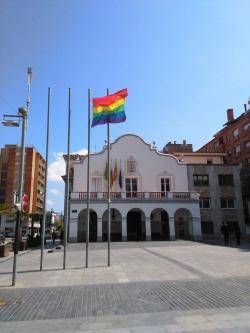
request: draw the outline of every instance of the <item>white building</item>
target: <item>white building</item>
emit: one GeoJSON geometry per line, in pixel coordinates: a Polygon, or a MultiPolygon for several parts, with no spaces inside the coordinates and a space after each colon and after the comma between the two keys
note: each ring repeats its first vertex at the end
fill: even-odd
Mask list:
{"type": "MultiPolygon", "coordinates": [[[[201,234],[199,195],[195,192],[188,191],[187,165],[172,155],[164,154],[157,151],[155,147],[147,143],[137,135],[129,134],[117,138],[111,145],[110,157],[113,175],[117,174],[111,189],[111,240],[172,240],[177,238],[192,239],[201,239],[201,234]],[[119,179],[120,170],[122,178],[119,179]]],[[[90,154],[90,179],[91,201],[90,206],[91,210],[90,219],[90,241],[101,241],[107,239],[107,181],[105,177],[105,171],[107,160],[107,147],[104,147],[103,152],[90,154]]],[[[82,155],[80,159],[73,159],[72,172],[73,187],[71,189],[69,235],[69,242],[85,241],[86,223],[87,191],[87,157],[82,155]]]]}

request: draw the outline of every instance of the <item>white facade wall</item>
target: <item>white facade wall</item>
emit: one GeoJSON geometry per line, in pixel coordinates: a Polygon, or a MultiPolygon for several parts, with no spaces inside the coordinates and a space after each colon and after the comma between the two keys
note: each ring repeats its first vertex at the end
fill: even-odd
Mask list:
{"type": "MultiPolygon", "coordinates": [[[[125,192],[125,178],[130,177],[137,178],[138,187],[137,192],[161,192],[161,178],[169,178],[170,182],[170,192],[188,192],[188,188],[187,165],[172,155],[163,154],[159,152],[136,135],[128,134],[118,138],[111,146],[110,158],[113,171],[115,166],[115,161],[117,161],[118,169],[118,176],[121,165],[123,183],[122,190],[119,186],[118,177],[110,192],[125,192]],[[129,173],[127,169],[127,160],[133,159],[136,164],[136,168],[135,172],[129,173]]],[[[179,209],[186,209],[192,215],[191,228],[192,237],[198,240],[201,236],[199,200],[193,192],[189,199],[184,200],[175,198],[170,194],[168,199],[162,200],[161,198],[152,200],[149,197],[138,200],[138,198],[129,200],[124,197],[119,200],[112,200],[110,208],[115,208],[121,213],[122,233],[122,239],[127,240],[127,215],[130,210],[136,208],[141,210],[144,214],[145,219],[146,239],[151,240],[151,214],[154,209],[161,208],[167,212],[169,228],[170,239],[175,239],[175,223],[174,225],[175,212],[179,209]]],[[[69,239],[72,241],[77,241],[78,233],[79,213],[87,207],[86,199],[81,201],[77,195],[80,192],[87,192],[87,157],[84,157],[82,160],[74,163],[74,169],[73,190],[71,195],[70,208],[70,218],[69,239]]],[[[102,185],[101,192],[107,192],[107,183],[104,176],[107,158],[107,149],[104,149],[101,153],[91,154],[90,163],[90,191],[93,191],[91,181],[91,177],[101,177],[102,181],[102,185]]],[[[90,209],[93,209],[97,215],[97,237],[100,241],[102,237],[102,220],[104,212],[108,209],[106,200],[96,200],[91,200],[90,209]]]]}
{"type": "MultiPolygon", "coordinates": [[[[188,191],[187,167],[185,163],[181,163],[172,155],[161,154],[150,145],[145,143],[142,139],[134,135],[126,135],[117,139],[111,146],[110,158],[112,162],[112,169],[114,169],[116,159],[118,166],[118,171],[120,168],[120,162],[122,167],[123,181],[123,191],[125,187],[124,182],[126,176],[134,176],[138,178],[138,192],[149,192],[160,191],[160,178],[169,176],[170,180],[171,191],[178,192],[184,192],[188,191]],[[133,175],[126,172],[126,160],[132,157],[136,162],[136,171],[133,175]]],[[[102,191],[106,192],[106,184],[104,176],[105,167],[107,159],[107,149],[105,149],[100,153],[91,155],[90,162],[90,168],[91,170],[90,177],[97,176],[101,176],[103,180],[102,182],[103,186],[102,191]]],[[[82,192],[87,191],[87,158],[85,158],[82,163],[76,163],[74,166],[74,171],[73,192],[82,192]]],[[[112,191],[120,191],[117,181],[114,187],[113,185],[112,191]]]]}

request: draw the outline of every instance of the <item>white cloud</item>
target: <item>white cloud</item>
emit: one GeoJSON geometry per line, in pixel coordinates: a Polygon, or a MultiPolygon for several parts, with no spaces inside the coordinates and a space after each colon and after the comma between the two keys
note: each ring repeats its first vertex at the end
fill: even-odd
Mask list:
{"type": "Polygon", "coordinates": [[[47,205],[51,205],[49,206],[54,205],[54,202],[48,199],[46,201],[47,205]]]}
{"type": "MultiPolygon", "coordinates": [[[[65,163],[62,152],[56,152],[58,153],[53,153],[55,160],[49,165],[48,170],[48,179],[49,181],[58,182],[63,182],[62,177],[64,174],[65,176],[65,163]]],[[[76,152],[71,153],[73,154],[86,155],[87,153],[87,149],[84,149],[84,148],[76,152]]]]}
{"type": "Polygon", "coordinates": [[[87,155],[88,151],[88,150],[84,148],[78,151],[73,153],[73,154],[86,155],[87,155]]]}
{"type": "Polygon", "coordinates": [[[53,194],[58,196],[58,195],[62,194],[60,193],[62,192],[57,189],[50,189],[49,191],[53,194]]]}
{"type": "Polygon", "coordinates": [[[65,174],[65,163],[62,152],[57,152],[59,153],[53,153],[54,157],[55,157],[55,161],[54,161],[49,165],[48,170],[48,180],[51,181],[59,182],[63,182],[61,176],[65,174]]]}

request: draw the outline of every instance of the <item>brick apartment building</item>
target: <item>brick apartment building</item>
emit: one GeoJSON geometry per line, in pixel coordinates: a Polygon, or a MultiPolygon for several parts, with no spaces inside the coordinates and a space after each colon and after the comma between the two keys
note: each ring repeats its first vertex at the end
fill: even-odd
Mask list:
{"type": "Polygon", "coordinates": [[[241,171],[241,182],[243,201],[245,216],[246,223],[250,225],[250,110],[245,103],[245,112],[235,119],[233,109],[227,109],[227,122],[224,124],[222,129],[214,135],[214,138],[198,150],[198,152],[204,152],[208,153],[217,152],[221,152],[226,153],[225,157],[225,163],[230,164],[239,164],[241,171]]]}
{"type": "MultiPolygon", "coordinates": [[[[45,175],[45,162],[41,154],[32,147],[26,147],[25,152],[24,188],[24,192],[29,196],[29,207],[28,211],[31,213],[42,214],[43,208],[44,196],[43,198],[45,175]]],[[[9,206],[13,206],[13,195],[15,191],[18,192],[19,184],[19,173],[21,149],[18,145],[5,145],[5,147],[1,149],[0,160],[0,202],[9,206]]]]}

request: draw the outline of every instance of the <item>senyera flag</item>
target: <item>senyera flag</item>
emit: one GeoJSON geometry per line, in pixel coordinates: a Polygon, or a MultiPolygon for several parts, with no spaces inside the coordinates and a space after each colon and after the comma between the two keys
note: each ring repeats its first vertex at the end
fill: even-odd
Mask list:
{"type": "Polygon", "coordinates": [[[126,118],[124,107],[125,105],[125,99],[128,95],[127,89],[123,89],[113,94],[98,98],[92,98],[93,104],[93,114],[92,127],[103,124],[110,123],[116,123],[125,122],[126,118]]]}

